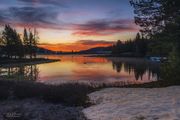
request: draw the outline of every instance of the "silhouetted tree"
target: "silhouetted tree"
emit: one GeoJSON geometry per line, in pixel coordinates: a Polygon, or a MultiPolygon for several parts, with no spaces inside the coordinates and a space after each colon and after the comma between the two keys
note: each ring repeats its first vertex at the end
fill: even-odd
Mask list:
{"type": "Polygon", "coordinates": [[[28,53],[29,55],[28,45],[29,47],[29,41],[28,34],[26,28],[24,28],[23,39],[24,48],[25,54],[25,58],[28,53]]]}
{"type": "Polygon", "coordinates": [[[147,39],[146,39],[139,34],[141,33],[137,33],[136,38],[134,40],[130,40],[123,42],[122,43],[119,39],[116,44],[112,46],[112,54],[123,56],[138,56],[142,57],[146,56],[147,50],[147,46],[148,42],[147,39]]]}
{"type": "Polygon", "coordinates": [[[4,42],[2,38],[2,34],[0,32],[0,57],[2,57],[4,53],[4,49],[3,51],[4,47],[4,42]]]}
{"type": "Polygon", "coordinates": [[[20,36],[15,29],[11,28],[11,26],[9,25],[5,25],[5,27],[3,31],[2,32],[2,36],[0,33],[0,57],[3,56],[5,56],[9,58],[22,58],[27,55],[29,55],[31,59],[33,56],[35,59],[36,55],[36,51],[39,37],[38,36],[38,32],[34,29],[33,33],[29,28],[29,31],[26,30],[26,28],[24,29],[23,38],[23,43],[20,36]]]}
{"type": "Polygon", "coordinates": [[[162,5],[161,2],[163,0],[130,0],[131,5],[134,7],[134,13],[136,14],[135,19],[135,23],[141,27],[140,33],[141,31],[144,37],[145,36],[152,37],[152,35],[157,34],[155,33],[161,32],[163,28],[165,23],[164,18],[164,14],[162,14],[162,10],[160,9],[162,5]]]}
{"type": "Polygon", "coordinates": [[[33,36],[34,36],[32,44],[33,44],[33,55],[35,59],[36,57],[36,56],[38,44],[39,40],[38,42],[39,39],[38,32],[35,28],[34,30],[34,32],[33,36]]]}
{"type": "Polygon", "coordinates": [[[16,37],[17,41],[16,39],[16,46],[15,44],[16,50],[16,56],[20,57],[18,58],[23,58],[24,56],[24,47],[19,34],[16,33],[17,36],[16,37]]]}
{"type": "MultiPolygon", "coordinates": [[[[170,43],[174,43],[173,47],[174,46],[176,46],[180,51],[180,44],[178,36],[179,31],[180,27],[177,26],[179,26],[180,18],[180,2],[177,0],[130,0],[131,5],[134,7],[134,13],[136,14],[135,19],[135,23],[141,27],[141,31],[143,35],[151,39],[154,40],[162,41],[157,43],[158,46],[154,46],[150,45],[154,48],[151,49],[157,48],[161,48],[163,50],[161,51],[166,51],[165,49],[171,50],[168,48],[172,47],[172,44],[170,43]],[[162,44],[165,42],[166,42],[166,44],[162,44]]],[[[171,49],[172,50],[168,52],[170,52],[173,50],[171,49]]]]}
{"type": "Polygon", "coordinates": [[[8,57],[8,58],[12,58],[14,55],[15,59],[17,55],[20,59],[21,58],[23,57],[23,47],[22,42],[19,35],[16,31],[17,30],[12,29],[9,25],[6,25],[4,30],[3,31],[2,36],[2,40],[4,45],[4,49],[5,53],[8,57]]]}
{"type": "Polygon", "coordinates": [[[31,57],[36,57],[36,52],[38,41],[38,34],[36,30],[34,28],[34,34],[31,29],[29,29],[28,33],[26,29],[24,29],[24,33],[23,40],[25,49],[25,53],[27,56],[28,54],[31,59],[33,58],[31,57]]]}
{"type": "Polygon", "coordinates": [[[179,69],[180,63],[180,40],[179,42],[180,36],[180,4],[179,0],[131,0],[130,2],[133,7],[134,7],[136,16],[135,17],[135,23],[141,27],[141,32],[147,36],[152,40],[153,40],[152,44],[155,44],[150,46],[154,47],[150,50],[153,50],[160,51],[160,54],[166,54],[170,53],[169,62],[164,65],[162,71],[162,78],[165,79],[170,79],[175,81],[179,81],[180,77],[180,67],[179,69]]]}
{"type": "Polygon", "coordinates": [[[147,46],[148,42],[147,39],[146,39],[141,35],[139,34],[141,33],[137,33],[136,37],[134,41],[135,43],[135,51],[137,56],[142,56],[142,57],[146,56],[147,50],[147,46]]]}
{"type": "Polygon", "coordinates": [[[30,58],[35,57],[36,57],[36,52],[38,40],[38,34],[36,30],[34,28],[34,34],[30,29],[29,32],[29,48],[30,54],[30,58]]]}

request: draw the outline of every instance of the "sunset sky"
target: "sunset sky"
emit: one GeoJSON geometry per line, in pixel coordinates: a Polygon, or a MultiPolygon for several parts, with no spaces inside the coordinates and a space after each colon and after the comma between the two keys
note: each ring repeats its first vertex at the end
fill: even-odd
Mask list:
{"type": "Polygon", "coordinates": [[[128,0],[0,0],[0,29],[3,29],[4,24],[9,24],[18,30],[21,34],[24,28],[25,27],[29,27],[38,29],[40,39],[39,42],[40,46],[53,50],[60,51],[77,51],[95,47],[100,46],[108,46],[113,44],[117,39],[123,40],[127,40],[134,37],[138,30],[138,27],[134,23],[134,18],[133,9],[129,4],[128,0]]]}

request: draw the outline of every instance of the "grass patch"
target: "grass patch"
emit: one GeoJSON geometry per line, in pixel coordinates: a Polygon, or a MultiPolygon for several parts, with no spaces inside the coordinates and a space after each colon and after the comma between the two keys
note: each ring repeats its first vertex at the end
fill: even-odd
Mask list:
{"type": "Polygon", "coordinates": [[[103,84],[99,86],[95,85],[78,84],[78,83],[71,84],[51,85],[47,85],[30,81],[16,81],[4,80],[0,80],[0,100],[5,100],[9,98],[18,99],[23,100],[21,99],[32,98],[36,98],[41,99],[47,102],[56,103],[60,103],[67,106],[82,106],[86,107],[90,105],[88,96],[87,95],[92,92],[99,90],[103,88],[109,88],[113,87],[124,88],[155,88],[166,87],[174,85],[180,85],[180,81],[176,82],[170,81],[169,82],[160,80],[160,81],[142,84],[121,86],[103,84]]]}
{"type": "Polygon", "coordinates": [[[39,83],[37,83],[29,81],[9,81],[1,80],[0,82],[0,86],[1,90],[0,95],[1,100],[5,100],[8,98],[20,99],[20,100],[28,98],[36,98],[41,99],[47,102],[56,103],[62,103],[63,105],[74,106],[84,106],[88,105],[88,98],[87,94],[95,90],[91,87],[87,85],[75,84],[64,84],[55,86],[53,85],[47,85],[39,83]]]}
{"type": "Polygon", "coordinates": [[[160,81],[156,81],[148,83],[141,84],[131,85],[123,86],[126,88],[159,88],[173,86],[180,86],[180,80],[178,81],[163,80],[158,80],[160,81]]]}
{"type": "Polygon", "coordinates": [[[3,100],[8,98],[10,94],[8,87],[4,86],[0,86],[0,100],[3,100]]]}

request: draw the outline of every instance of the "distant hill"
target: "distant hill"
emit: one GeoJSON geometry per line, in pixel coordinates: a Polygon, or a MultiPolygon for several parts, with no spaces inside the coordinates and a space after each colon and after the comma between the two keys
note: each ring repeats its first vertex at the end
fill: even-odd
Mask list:
{"type": "Polygon", "coordinates": [[[60,54],[62,52],[58,52],[46,49],[45,48],[37,47],[37,54],[60,54]]]}
{"type": "Polygon", "coordinates": [[[110,54],[112,50],[112,49],[111,45],[110,47],[97,47],[85,50],[84,50],[77,52],[71,53],[73,52],[58,52],[49,50],[44,48],[38,47],[37,50],[38,54],[110,54]]]}
{"type": "MultiPolygon", "coordinates": [[[[41,47],[37,47],[37,54],[110,54],[112,49],[111,45],[110,47],[97,47],[85,50],[84,50],[77,52],[71,53],[73,52],[68,52],[54,51],[46,49],[41,47]]],[[[2,49],[2,46],[0,46],[0,49],[2,49]]]]}
{"type": "Polygon", "coordinates": [[[112,49],[111,45],[110,47],[97,47],[85,50],[80,51],[77,53],[84,54],[110,54],[112,50],[112,49]]]}
{"type": "Polygon", "coordinates": [[[73,52],[58,52],[54,51],[39,47],[37,49],[37,53],[40,54],[110,54],[112,50],[112,49],[111,45],[110,47],[97,47],[85,50],[84,50],[77,52],[71,53],[73,52]]]}

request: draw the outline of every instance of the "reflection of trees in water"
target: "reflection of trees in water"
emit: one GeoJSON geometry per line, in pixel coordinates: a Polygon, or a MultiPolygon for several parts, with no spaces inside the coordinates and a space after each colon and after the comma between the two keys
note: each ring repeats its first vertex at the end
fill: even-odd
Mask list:
{"type": "Polygon", "coordinates": [[[21,66],[13,67],[0,68],[0,76],[4,78],[2,79],[8,79],[23,80],[30,80],[34,81],[37,80],[39,72],[39,70],[37,66],[35,65],[30,65],[26,66],[20,65],[21,66]]]}
{"type": "Polygon", "coordinates": [[[134,73],[136,80],[143,79],[143,74],[144,76],[147,72],[148,74],[148,79],[150,80],[151,77],[157,77],[158,80],[159,78],[159,76],[160,68],[158,64],[153,63],[145,61],[113,61],[112,59],[112,65],[114,70],[115,70],[119,73],[121,72],[124,67],[124,71],[130,74],[133,73],[134,73]]]}
{"type": "Polygon", "coordinates": [[[113,69],[117,71],[119,74],[121,72],[122,68],[122,62],[112,62],[113,69]]]}

